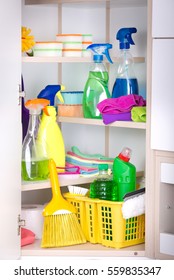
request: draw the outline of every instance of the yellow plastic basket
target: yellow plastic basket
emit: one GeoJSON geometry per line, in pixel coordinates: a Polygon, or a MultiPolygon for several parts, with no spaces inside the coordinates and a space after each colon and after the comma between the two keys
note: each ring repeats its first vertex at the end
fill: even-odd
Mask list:
{"type": "Polygon", "coordinates": [[[145,215],[143,215],[125,220],[122,215],[121,209],[123,202],[114,202],[96,199],[91,199],[87,197],[75,195],[68,193],[64,197],[75,206],[77,210],[77,214],[79,222],[81,225],[87,240],[92,243],[99,243],[105,246],[110,247],[117,248],[117,249],[130,246],[139,244],[144,243],[145,239],[145,215]]]}
{"type": "Polygon", "coordinates": [[[97,206],[96,201],[91,199],[87,197],[82,196],[68,193],[64,194],[65,198],[74,205],[77,211],[77,216],[78,220],[81,225],[81,226],[86,238],[86,240],[92,243],[100,243],[101,241],[98,228],[98,219],[97,206]]]}

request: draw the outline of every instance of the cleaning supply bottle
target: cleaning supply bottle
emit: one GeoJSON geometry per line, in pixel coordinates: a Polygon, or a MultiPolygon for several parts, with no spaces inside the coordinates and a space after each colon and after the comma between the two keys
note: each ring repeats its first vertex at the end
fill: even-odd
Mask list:
{"type": "Polygon", "coordinates": [[[122,28],[117,32],[116,39],[119,40],[120,48],[119,63],[117,75],[113,88],[112,93],[112,98],[117,98],[121,96],[125,96],[131,94],[139,94],[138,83],[137,79],[134,72],[134,63],[132,55],[130,52],[130,45],[134,45],[134,42],[131,37],[132,33],[136,33],[137,29],[133,27],[131,28],[122,28]]]}
{"type": "Polygon", "coordinates": [[[57,114],[54,106],[47,106],[42,115],[40,125],[38,131],[37,143],[41,150],[44,154],[44,156],[48,156],[51,159],[53,159],[57,167],[61,168],[56,170],[59,172],[64,172],[65,162],[65,149],[63,137],[60,129],[56,119],[57,114]]]}
{"type": "Polygon", "coordinates": [[[90,195],[89,193],[90,198],[97,198],[103,200],[117,201],[118,200],[117,193],[117,188],[115,183],[111,175],[109,175],[108,170],[108,164],[100,164],[99,167],[99,174],[95,180],[90,184],[90,195]]]}
{"type": "Polygon", "coordinates": [[[43,98],[43,97],[49,100],[50,102],[50,106],[47,106],[45,111],[43,111],[43,113],[38,133],[38,137],[37,140],[40,144],[39,146],[45,151],[45,155],[47,154],[49,158],[53,159],[57,167],[61,168],[56,170],[60,173],[64,172],[65,162],[65,149],[63,137],[60,129],[56,119],[57,114],[56,109],[54,105],[55,97],[56,96],[59,98],[62,103],[64,103],[64,100],[61,94],[60,90],[64,90],[62,89],[66,88],[62,85],[48,85],[39,93],[38,98],[43,98]]]}
{"type": "Polygon", "coordinates": [[[135,191],[136,187],[136,169],[134,165],[129,162],[129,161],[131,157],[131,149],[125,147],[119,155],[114,159],[113,168],[113,179],[116,184],[117,184],[118,192],[118,201],[123,201],[123,198],[126,193],[130,192],[135,191]]]}
{"type": "Polygon", "coordinates": [[[88,79],[85,86],[84,90],[83,99],[83,113],[85,118],[93,118],[100,119],[101,115],[98,109],[97,108],[97,104],[103,100],[111,97],[111,95],[108,88],[108,83],[109,77],[108,72],[104,64],[103,63],[103,56],[105,55],[109,62],[112,63],[111,59],[109,55],[109,51],[112,47],[112,45],[110,44],[92,44],[87,47],[87,50],[91,50],[94,53],[93,58],[93,62],[90,69],[88,79]]]}
{"type": "Polygon", "coordinates": [[[65,89],[66,88],[62,85],[48,85],[38,94],[37,98],[44,98],[50,100],[50,106],[54,106],[55,104],[55,96],[57,96],[61,101],[62,102],[63,102],[62,97],[60,91],[65,89]]]}
{"type": "Polygon", "coordinates": [[[49,102],[49,101],[45,99],[31,99],[33,100],[28,100],[25,104],[26,107],[29,111],[29,121],[27,133],[24,139],[22,149],[22,164],[21,168],[22,174],[22,179],[25,181],[35,181],[44,180],[48,179],[49,175],[48,161],[49,159],[47,155],[43,153],[42,149],[43,148],[38,146],[37,139],[38,131],[40,122],[40,118],[41,110],[50,103],[49,102]]]}

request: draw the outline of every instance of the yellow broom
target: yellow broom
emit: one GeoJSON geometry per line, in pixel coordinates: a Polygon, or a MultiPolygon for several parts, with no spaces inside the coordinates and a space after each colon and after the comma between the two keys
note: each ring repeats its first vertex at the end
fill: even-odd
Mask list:
{"type": "Polygon", "coordinates": [[[77,244],[85,243],[86,241],[85,237],[77,218],[76,214],[76,210],[73,205],[64,199],[61,194],[60,187],[57,174],[56,166],[54,160],[50,160],[49,163],[50,176],[52,191],[52,199],[49,203],[45,208],[43,212],[44,220],[43,233],[42,238],[42,242],[41,247],[54,247],[67,246],[77,244]]]}

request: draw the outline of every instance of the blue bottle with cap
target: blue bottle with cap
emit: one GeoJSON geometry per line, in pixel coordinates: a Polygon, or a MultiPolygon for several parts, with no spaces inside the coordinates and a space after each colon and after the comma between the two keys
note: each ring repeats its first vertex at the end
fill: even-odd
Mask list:
{"type": "Polygon", "coordinates": [[[134,26],[130,28],[122,28],[117,32],[116,39],[119,40],[120,53],[119,58],[119,63],[117,75],[113,88],[112,93],[112,98],[117,98],[121,96],[125,96],[131,94],[139,94],[138,83],[137,79],[134,72],[134,63],[132,55],[130,52],[130,45],[134,45],[135,44],[132,38],[132,34],[137,32],[137,30],[134,26]]]}
{"type": "Polygon", "coordinates": [[[111,63],[112,63],[112,61],[109,55],[109,49],[113,48],[112,47],[112,44],[92,44],[87,47],[87,49],[92,51],[94,55],[93,56],[93,62],[90,69],[88,79],[85,86],[84,90],[83,99],[83,113],[85,118],[90,118],[101,119],[101,115],[99,110],[97,108],[97,104],[103,100],[111,97],[111,95],[109,91],[108,86],[109,77],[108,72],[103,62],[103,56],[106,56],[107,60],[111,63]]]}

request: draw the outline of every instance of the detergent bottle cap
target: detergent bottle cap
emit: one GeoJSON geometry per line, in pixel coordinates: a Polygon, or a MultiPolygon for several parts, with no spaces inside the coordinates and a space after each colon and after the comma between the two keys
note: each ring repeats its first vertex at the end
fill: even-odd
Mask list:
{"type": "Polygon", "coordinates": [[[107,59],[110,63],[113,63],[110,57],[109,53],[109,49],[113,48],[112,47],[112,44],[107,43],[105,44],[92,44],[87,47],[87,50],[90,50],[94,53],[93,57],[93,61],[97,63],[101,63],[103,60],[103,56],[105,55],[107,59]]]}
{"type": "Polygon", "coordinates": [[[108,170],[108,164],[100,164],[99,167],[99,171],[106,170],[108,170]]]}
{"type": "Polygon", "coordinates": [[[129,161],[131,157],[132,151],[130,148],[126,147],[124,147],[120,154],[118,155],[118,159],[119,158],[124,161],[127,162],[129,161]]]}
{"type": "Polygon", "coordinates": [[[25,106],[29,111],[31,115],[32,114],[38,115],[40,114],[42,109],[49,105],[50,101],[46,99],[42,99],[36,98],[37,99],[33,99],[26,101],[25,106]]]}
{"type": "Polygon", "coordinates": [[[50,85],[46,86],[38,95],[37,98],[44,98],[49,100],[50,102],[50,106],[54,106],[55,101],[55,97],[56,95],[63,104],[64,102],[64,100],[62,96],[60,91],[65,89],[66,88],[62,85],[50,85]]]}
{"type": "Polygon", "coordinates": [[[138,30],[134,27],[130,27],[132,28],[122,28],[117,32],[116,39],[119,40],[120,44],[120,49],[129,49],[130,47],[130,43],[131,45],[135,45],[135,44],[131,36],[133,34],[131,33],[136,33],[137,31],[138,30]]]}

